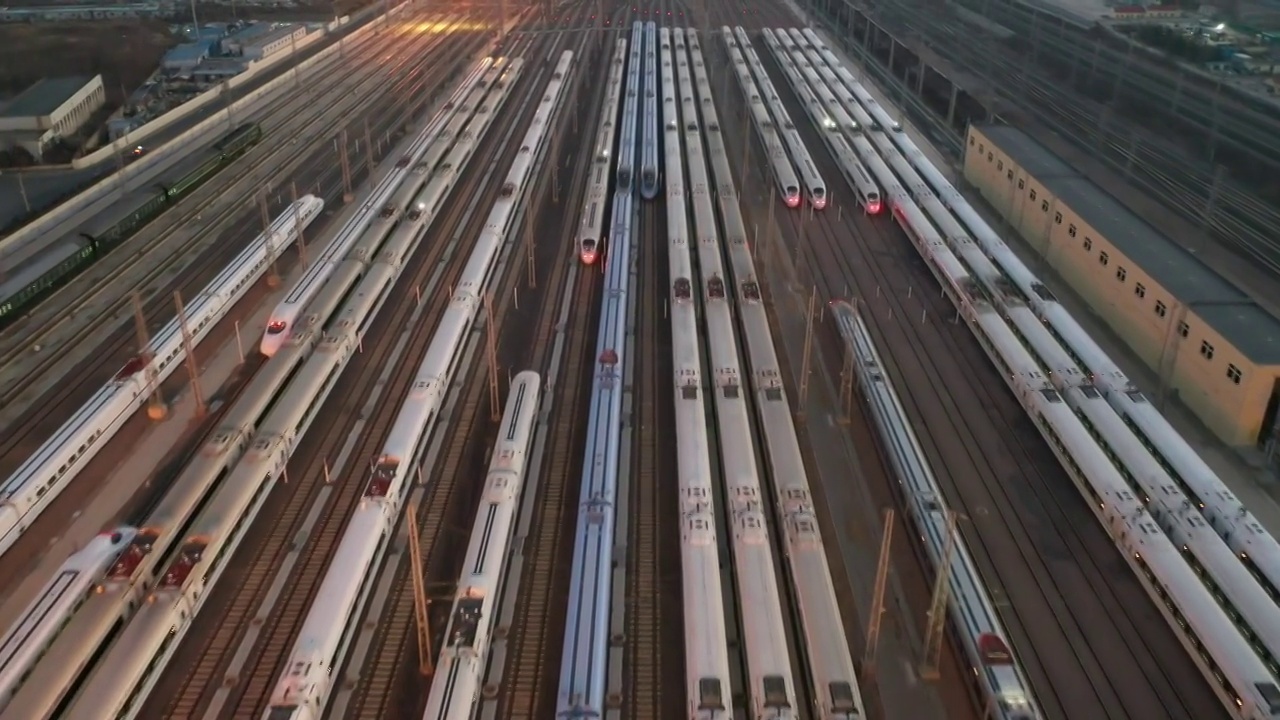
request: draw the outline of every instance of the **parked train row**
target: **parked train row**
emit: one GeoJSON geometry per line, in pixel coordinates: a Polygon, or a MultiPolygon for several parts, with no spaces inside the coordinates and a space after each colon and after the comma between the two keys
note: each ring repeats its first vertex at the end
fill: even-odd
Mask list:
{"type": "MultiPolygon", "coordinates": [[[[915,244],[1017,396],[1138,577],[1228,710],[1242,719],[1280,717],[1280,690],[1276,685],[1276,607],[1266,593],[1207,528],[1207,524],[1138,437],[1134,436],[1096,386],[1088,382],[1075,361],[1078,345],[1040,322],[1028,303],[1046,304],[1053,297],[1033,292],[1039,283],[1027,273],[1021,295],[1006,289],[1013,274],[994,264],[991,241],[981,247],[950,212],[963,200],[951,189],[952,208],[941,202],[920,176],[922,166],[932,167],[918,151],[906,157],[894,139],[900,130],[814,33],[776,33],[780,54],[803,68],[808,64],[894,171],[878,179],[893,203],[895,219],[915,244]]],[[[1002,243],[996,249],[1013,256],[1002,243]]]]}
{"type": "Polygon", "coordinates": [[[557,716],[579,717],[603,714],[610,642],[609,620],[611,603],[614,532],[622,424],[623,379],[629,330],[628,325],[630,266],[635,214],[633,170],[640,141],[637,132],[650,130],[647,124],[641,128],[639,98],[646,87],[657,90],[653,64],[643,62],[645,47],[652,47],[656,38],[655,25],[636,23],[632,26],[625,96],[619,134],[618,161],[597,346],[597,360],[590,400],[582,480],[557,701],[557,716]]]}
{"type": "Polygon", "coordinates": [[[750,42],[745,30],[739,28],[726,39],[735,68],[745,95],[762,97],[774,121],[773,127],[780,133],[812,207],[816,210],[826,209],[828,197],[826,185],[796,128],[750,42]]]}
{"type": "Polygon", "coordinates": [[[600,123],[596,133],[592,153],[592,164],[576,240],[581,260],[586,265],[593,265],[603,248],[603,232],[605,225],[605,212],[607,208],[616,133],[615,129],[624,89],[624,74],[627,58],[627,40],[619,39],[610,66],[600,123]]]}
{"type": "MultiPolygon", "coordinates": [[[[899,488],[912,521],[924,542],[926,552],[937,573],[947,562],[948,524],[946,516],[946,503],[894,387],[884,371],[878,350],[854,306],[839,300],[831,305],[841,334],[853,354],[860,386],[882,437],[882,445],[899,479],[899,488]]],[[[967,656],[976,660],[971,677],[977,706],[985,707],[991,720],[1034,720],[1043,717],[1021,666],[1013,658],[1002,623],[965,544],[957,532],[949,562],[949,602],[953,633],[967,656]]]]}
{"type": "MultiPolygon", "coordinates": [[[[730,544],[746,666],[747,693],[752,710],[749,717],[767,717],[783,708],[792,713],[799,703],[787,639],[788,619],[784,611],[767,516],[768,507],[746,394],[740,392],[741,379],[747,375],[739,354],[734,320],[726,287],[721,238],[717,228],[716,208],[707,165],[702,126],[714,121],[710,111],[699,112],[697,90],[686,51],[698,41],[695,33],[676,30],[675,46],[681,113],[685,123],[685,147],[704,319],[710,362],[715,371],[713,400],[719,461],[724,482],[725,509],[730,520],[730,544]]],[[[707,431],[703,429],[700,440],[707,442],[707,431]]]]}
{"type": "Polygon", "coordinates": [[[831,630],[842,627],[842,620],[800,448],[765,308],[760,301],[760,290],[717,113],[697,32],[688,32],[688,45],[721,214],[732,274],[739,293],[739,319],[752,376],[756,420],[763,433],[764,451],[772,484],[775,519],[781,541],[781,555],[787,567],[792,604],[800,621],[800,641],[805,654],[813,716],[841,720],[865,717],[865,711],[846,635],[831,630]]]}
{"type": "MultiPolygon", "coordinates": [[[[46,615],[49,633],[26,642],[26,668],[5,691],[18,690],[1,717],[26,720],[46,717],[79,690],[76,707],[87,718],[115,707],[126,714],[135,709],[189,623],[192,615],[238,541],[350,354],[434,217],[434,212],[400,224],[383,245],[380,233],[364,236],[336,272],[342,275],[357,268],[364,280],[352,291],[327,285],[308,310],[319,318],[304,331],[293,335],[255,377],[196,459],[192,461],[72,615],[46,615]],[[315,308],[343,306],[325,333],[322,325],[328,314],[315,308]],[[100,651],[106,654],[98,672],[80,681],[100,651]]],[[[438,191],[446,195],[487,127],[520,62],[484,61],[462,82],[445,111],[425,131],[432,136],[452,117],[472,114],[491,85],[495,88],[488,110],[477,113],[446,161],[433,175],[422,197],[438,191]]],[[[58,589],[51,583],[23,617],[29,617],[58,589]]]]}
{"type": "MultiPolygon", "coordinates": [[[[264,719],[316,720],[322,716],[336,682],[336,674],[354,636],[409,491],[450,388],[492,275],[507,247],[512,231],[525,211],[524,200],[549,146],[549,132],[562,106],[574,54],[566,51],[559,59],[520,147],[528,149],[515,157],[482,232],[476,242],[416,374],[411,391],[403,403],[381,452],[373,458],[362,501],[349,521],[272,696],[264,719]]],[[[469,712],[470,694],[464,709],[469,712]]],[[[491,103],[499,107],[501,97],[491,103]]]]}
{"type": "MultiPolygon", "coordinates": [[[[685,650],[687,717],[692,720],[726,720],[732,716],[730,666],[720,570],[720,556],[708,434],[708,418],[704,394],[697,304],[693,299],[692,262],[681,135],[685,132],[697,133],[696,115],[681,121],[672,61],[671,30],[660,29],[664,134],[664,169],[667,217],[669,275],[671,283],[670,311],[680,507],[683,607],[685,650]]],[[[687,63],[682,42],[678,58],[685,87],[690,87],[687,63]]]]}
{"type": "MultiPolygon", "coordinates": [[[[136,411],[147,401],[155,387],[181,366],[185,357],[183,329],[176,316],[153,337],[145,350],[129,361],[0,486],[0,555],[9,549],[136,411]]],[[[187,326],[192,344],[198,344],[240,299],[301,230],[320,216],[325,202],[308,194],[291,206],[226,266],[186,307],[187,326]]]]}

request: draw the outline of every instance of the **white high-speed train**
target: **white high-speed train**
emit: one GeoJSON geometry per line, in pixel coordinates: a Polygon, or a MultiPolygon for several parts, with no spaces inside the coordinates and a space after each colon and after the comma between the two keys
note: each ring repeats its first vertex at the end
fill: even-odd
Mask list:
{"type": "MultiPolygon", "coordinates": [[[[701,372],[700,334],[692,285],[692,265],[680,122],[669,30],[661,28],[665,171],[669,272],[671,283],[670,310],[679,484],[680,488],[682,578],[685,651],[687,717],[693,720],[727,720],[731,714],[731,690],[727,639],[719,561],[719,550],[706,413],[701,372]]],[[[686,62],[683,41],[676,47],[681,62],[686,62]]]]}
{"type": "Polygon", "coordinates": [[[540,394],[540,375],[525,370],[514,377],[485,481],[485,492],[478,508],[449,622],[428,697],[424,720],[467,720],[479,696],[481,679],[488,660],[489,641],[497,614],[496,603],[502,591],[517,512],[526,475],[527,456],[531,447],[540,394]]]}
{"type": "Polygon", "coordinates": [[[745,30],[739,26],[731,31],[727,26],[720,30],[730,47],[734,47],[734,41],[743,56],[759,90],[774,118],[793,161],[797,172],[804,186],[811,205],[815,210],[824,210],[828,201],[827,187],[800,135],[777,93],[745,30]]]}
{"type": "MultiPolygon", "coordinates": [[[[263,717],[281,720],[315,720],[322,716],[334,686],[334,676],[346,652],[376,577],[376,572],[399,519],[400,512],[429,435],[436,422],[493,271],[520,214],[530,175],[544,158],[549,120],[560,104],[569,57],[560,62],[521,147],[532,149],[516,156],[483,230],[474,246],[415,377],[410,394],[403,403],[380,455],[374,459],[362,501],[349,522],[263,717]]],[[[502,98],[490,103],[496,110],[502,98]]]]}
{"type": "Polygon", "coordinates": [[[331,278],[350,287],[359,276],[333,273],[357,242],[374,234],[374,250],[388,236],[452,143],[457,133],[479,105],[489,86],[496,82],[508,60],[485,58],[464,80],[459,88],[423,131],[419,133],[403,156],[378,184],[357,212],[311,263],[305,272],[270,314],[260,346],[261,353],[269,357],[279,350],[291,332],[299,331],[297,321],[320,290],[331,278]]]}
{"type": "Polygon", "coordinates": [[[659,127],[657,97],[659,91],[656,55],[658,54],[656,26],[654,22],[647,22],[645,26],[645,43],[643,76],[644,80],[644,93],[641,146],[641,196],[649,201],[656,198],[659,192],[659,127]]]}
{"type": "Polygon", "coordinates": [[[731,173],[726,147],[718,130],[719,124],[710,83],[694,33],[689,44],[704,122],[708,128],[707,142],[719,190],[718,195],[733,276],[742,296],[739,306],[753,382],[756,414],[764,433],[765,453],[773,483],[777,527],[782,528],[782,544],[801,623],[809,677],[810,695],[816,704],[814,716],[839,720],[865,718],[865,710],[847,639],[843,633],[831,631],[841,626],[841,616],[808,481],[765,309],[760,301],[755,269],[731,173]]]}
{"type": "MultiPolygon", "coordinates": [[[[685,139],[686,159],[701,280],[703,310],[711,367],[715,368],[713,396],[726,508],[732,523],[731,547],[746,663],[748,693],[752,717],[793,718],[798,700],[786,635],[787,619],[783,612],[766,516],[762,485],[749,412],[741,385],[748,374],[742,371],[724,272],[712,190],[709,181],[694,81],[685,58],[685,43],[676,31],[677,74],[682,116],[686,124],[685,139]]],[[[684,34],[692,47],[696,37],[691,31],[684,34]]]]}
{"type": "MultiPolygon", "coordinates": [[[[1215,597],[1218,588],[1208,588],[1163,531],[1152,512],[1128,483],[1123,463],[1114,463],[1090,433],[1088,415],[1073,408],[1040,368],[1043,362],[1054,368],[1054,360],[1034,357],[1023,344],[1033,342],[1007,325],[999,308],[991,306],[978,287],[988,272],[963,237],[947,237],[932,225],[912,195],[936,210],[932,193],[891,145],[878,128],[894,129],[886,117],[871,117],[872,104],[865,104],[855,87],[847,87],[857,102],[848,108],[870,131],[873,141],[905,181],[886,186],[898,222],[964,316],[983,347],[1079,489],[1170,626],[1233,717],[1255,719],[1280,717],[1280,693],[1272,672],[1215,597]],[[956,255],[956,251],[977,265],[981,274],[975,278],[956,255]]],[[[827,66],[819,54],[801,48],[795,52],[827,66]]],[[[798,33],[790,34],[795,47],[813,44],[798,33]]],[[[1028,333],[1030,325],[1017,325],[1015,313],[1014,327],[1028,333]]],[[[839,79],[848,86],[856,83],[850,76],[839,79]]],[[[934,221],[948,226],[940,212],[934,221]]],[[[829,66],[819,74],[832,78],[829,66]]]]}
{"type": "Polygon", "coordinates": [[[614,53],[610,65],[604,102],[594,141],[592,165],[589,176],[577,240],[580,258],[584,264],[593,264],[601,251],[602,235],[607,209],[616,126],[621,103],[627,54],[627,41],[621,38],[616,41],[614,53]]]}
{"type": "MultiPolygon", "coordinates": [[[[861,387],[882,436],[881,444],[895,469],[910,516],[923,541],[928,556],[936,571],[946,558],[947,533],[946,504],[910,422],[886,373],[878,352],[860,316],[850,303],[838,300],[831,305],[841,334],[852,351],[861,387]]],[[[984,707],[990,720],[1034,720],[1043,717],[1022,668],[1009,649],[1004,628],[963,540],[957,537],[950,563],[949,600],[953,632],[972,666],[971,681],[977,707],[984,707]]]]}
{"type": "MultiPolygon", "coordinates": [[[[46,656],[28,676],[11,704],[15,718],[45,717],[80,676],[121,621],[127,619],[143,599],[195,511],[204,504],[215,487],[241,459],[264,415],[285,397],[280,391],[294,376],[323,337],[318,313],[324,315],[350,297],[340,282],[330,282],[311,303],[306,328],[298,328],[256,375],[195,459],[186,466],[170,490],[143,523],[136,537],[102,578],[95,593],[71,616],[49,616],[47,623],[62,628],[46,656]]],[[[402,222],[384,244],[381,237],[367,232],[335,273],[335,278],[350,273],[363,275],[368,266],[373,276],[351,300],[364,308],[395,280],[404,261],[416,247],[439,208],[439,198],[450,190],[457,173],[441,169],[434,173],[418,202],[431,199],[430,211],[410,222],[402,222]],[[381,244],[382,248],[373,263],[375,248],[381,244]]],[[[458,167],[465,165],[476,143],[464,142],[454,146],[447,161],[458,167]]],[[[483,135],[494,113],[478,113],[466,130],[483,135]]],[[[509,63],[495,95],[511,73],[519,72],[520,59],[509,63]]],[[[349,323],[353,313],[349,310],[339,316],[349,323]]],[[[454,94],[455,102],[466,91],[465,87],[454,94]]]]}
{"type": "MultiPolygon", "coordinates": [[[[56,497],[114,435],[151,394],[154,387],[165,380],[185,359],[183,330],[176,317],[154,335],[146,351],[129,361],[115,376],[94,395],[0,486],[0,554],[8,550],[56,497]]],[[[260,277],[301,228],[309,226],[323,211],[324,200],[308,194],[292,205],[226,266],[200,293],[186,303],[185,313],[192,344],[200,342],[260,277]]]]}
{"type": "Polygon", "coordinates": [[[131,527],[122,527],[112,531],[102,533],[91,540],[86,546],[70,556],[38,594],[0,640],[0,711],[5,708],[23,679],[51,645],[61,624],[54,625],[46,621],[52,617],[66,617],[95,590],[96,583],[104,570],[112,564],[137,533],[131,527]]]}
{"type": "MultiPolygon", "coordinates": [[[[408,256],[432,218],[424,214],[413,229],[387,243],[345,304],[316,349],[258,427],[248,451],[207,502],[196,520],[186,529],[186,540],[175,550],[148,596],[149,602],[139,608],[87,680],[65,717],[90,719],[109,711],[129,718],[135,714],[204,601],[287,462],[298,441],[316,415],[373,317],[386,299],[408,256]]],[[[474,145],[478,138],[458,141],[474,145]]]]}
{"type": "Polygon", "coordinates": [[[731,35],[727,38],[731,62],[741,90],[748,106],[753,125],[759,137],[776,186],[785,205],[790,208],[798,208],[802,201],[798,179],[776,130],[766,105],[758,89],[745,59],[731,35]]]}
{"type": "MultiPolygon", "coordinates": [[[[772,30],[765,27],[763,34],[765,43],[778,62],[801,103],[837,162],[843,174],[855,192],[859,204],[867,214],[878,214],[884,208],[879,188],[856,151],[843,134],[845,130],[854,133],[855,140],[866,144],[865,138],[855,135],[860,132],[860,127],[848,117],[833,97],[820,97],[811,90],[789,55],[783,52],[772,30]]],[[[880,159],[871,153],[877,163],[880,159]]]]}

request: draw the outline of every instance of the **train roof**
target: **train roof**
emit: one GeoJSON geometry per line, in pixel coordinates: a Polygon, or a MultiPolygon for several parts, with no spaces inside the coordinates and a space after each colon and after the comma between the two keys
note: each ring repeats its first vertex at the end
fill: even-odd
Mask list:
{"type": "Polygon", "coordinates": [[[1251,361],[1262,366],[1280,364],[1280,320],[1260,306],[1245,293],[1179,244],[1163,234],[1053,153],[1019,129],[1002,125],[984,125],[976,128],[1132,261],[1138,264],[1180,302],[1188,306],[1251,361]]]}

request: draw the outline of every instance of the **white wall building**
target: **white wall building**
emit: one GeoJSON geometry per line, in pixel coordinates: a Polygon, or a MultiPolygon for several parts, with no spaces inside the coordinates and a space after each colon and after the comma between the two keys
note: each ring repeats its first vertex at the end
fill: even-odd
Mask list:
{"type": "Polygon", "coordinates": [[[79,76],[43,79],[21,93],[0,110],[0,142],[9,146],[21,146],[37,158],[58,138],[73,135],[105,102],[105,92],[101,75],[90,78],[79,76]]]}

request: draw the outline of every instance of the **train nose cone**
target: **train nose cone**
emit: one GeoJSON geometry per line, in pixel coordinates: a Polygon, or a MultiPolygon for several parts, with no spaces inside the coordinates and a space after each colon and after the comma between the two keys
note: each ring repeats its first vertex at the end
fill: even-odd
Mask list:
{"type": "Polygon", "coordinates": [[[591,265],[595,262],[597,255],[594,250],[583,250],[581,253],[581,259],[584,264],[591,265]]]}
{"type": "Polygon", "coordinates": [[[800,201],[798,197],[792,196],[794,197],[787,197],[785,201],[786,206],[790,208],[794,208],[798,207],[800,201]]]}

